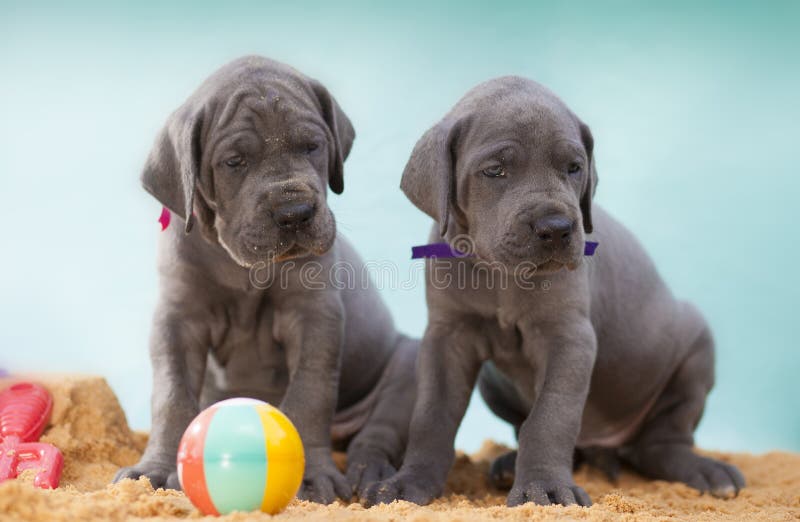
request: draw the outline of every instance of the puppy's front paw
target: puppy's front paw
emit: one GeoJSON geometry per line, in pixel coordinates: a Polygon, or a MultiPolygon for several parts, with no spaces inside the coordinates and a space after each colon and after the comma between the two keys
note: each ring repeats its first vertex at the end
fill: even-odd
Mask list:
{"type": "Polygon", "coordinates": [[[348,501],[352,496],[352,488],[348,482],[332,462],[317,466],[307,466],[304,477],[297,495],[298,499],[324,504],[331,504],[337,497],[348,501]]]}
{"type": "Polygon", "coordinates": [[[363,449],[359,449],[348,455],[348,464],[346,477],[353,490],[359,498],[363,497],[368,486],[376,482],[385,480],[393,476],[397,472],[388,457],[382,452],[377,450],[363,449]]]}
{"type": "Polygon", "coordinates": [[[592,505],[591,499],[585,491],[571,481],[551,480],[532,480],[515,484],[511,490],[507,499],[507,505],[511,507],[518,506],[528,502],[532,502],[539,505],[548,505],[552,504],[590,506],[592,505]]]}
{"type": "Polygon", "coordinates": [[[367,486],[361,500],[366,507],[371,507],[378,504],[390,503],[396,500],[403,500],[422,505],[426,505],[441,494],[443,487],[423,474],[405,471],[401,471],[388,480],[373,483],[367,486]]]}
{"type": "Polygon", "coordinates": [[[169,466],[153,463],[141,462],[134,466],[122,468],[118,471],[113,480],[114,483],[118,482],[123,479],[131,479],[136,480],[143,476],[149,480],[153,488],[157,489],[160,488],[181,490],[181,486],[175,466],[169,466]]]}

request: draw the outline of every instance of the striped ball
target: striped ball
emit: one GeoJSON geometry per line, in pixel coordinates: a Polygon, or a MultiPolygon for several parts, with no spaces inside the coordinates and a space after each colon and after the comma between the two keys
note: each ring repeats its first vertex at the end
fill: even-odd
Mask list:
{"type": "Polygon", "coordinates": [[[304,456],[302,442],[294,426],[282,412],[267,403],[253,399],[235,398],[216,403],[199,414],[190,424],[181,439],[177,460],[179,479],[184,492],[198,509],[206,515],[226,514],[235,511],[261,511],[272,514],[281,511],[296,495],[304,473],[304,456]]]}

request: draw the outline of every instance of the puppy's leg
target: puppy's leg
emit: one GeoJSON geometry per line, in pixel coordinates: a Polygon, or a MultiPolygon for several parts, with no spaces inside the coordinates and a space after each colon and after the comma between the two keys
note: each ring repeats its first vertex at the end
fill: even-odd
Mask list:
{"type": "Polygon", "coordinates": [[[398,500],[405,500],[419,504],[426,504],[442,493],[447,475],[454,459],[454,441],[457,429],[467,408],[481,362],[476,344],[482,340],[481,332],[473,326],[475,321],[468,319],[456,319],[448,318],[436,322],[431,320],[422,341],[417,368],[417,395],[410,425],[409,442],[402,467],[394,477],[384,481],[374,483],[366,488],[362,501],[368,506],[398,500]]]}
{"type": "Polygon", "coordinates": [[[655,479],[682,482],[702,492],[708,492],[717,497],[734,497],[745,485],[745,479],[736,467],[710,458],[700,456],[693,452],[693,433],[702,415],[706,397],[713,385],[714,377],[713,373],[714,359],[713,338],[705,326],[692,346],[688,356],[678,369],[654,407],[640,432],[632,445],[622,449],[624,458],[642,474],[655,479]]]}
{"type": "MultiPolygon", "coordinates": [[[[525,400],[521,397],[511,381],[497,369],[493,362],[485,362],[478,377],[478,387],[483,398],[492,412],[513,426],[516,438],[519,439],[519,431],[530,409],[525,400]]],[[[619,473],[619,462],[616,456],[616,449],[610,448],[575,448],[573,463],[573,469],[577,469],[582,463],[599,469],[604,472],[613,483],[617,480],[619,473]]],[[[498,457],[491,464],[489,472],[489,480],[494,488],[508,490],[513,486],[517,451],[513,450],[498,457]]]]}
{"type": "Polygon", "coordinates": [[[573,470],[579,469],[581,465],[586,465],[602,472],[610,482],[617,483],[621,469],[621,465],[618,448],[614,448],[595,446],[590,447],[576,448],[574,453],[573,466],[573,470]]]}
{"type": "Polygon", "coordinates": [[[523,351],[530,361],[537,375],[528,382],[519,384],[533,386],[526,395],[535,398],[535,404],[519,431],[519,445],[514,483],[507,500],[509,507],[529,502],[545,505],[554,504],[591,506],[591,500],[583,489],[574,484],[572,476],[572,461],[596,353],[596,337],[588,317],[561,318],[558,324],[550,325],[537,323],[522,325],[523,351]]]}
{"type": "Polygon", "coordinates": [[[347,477],[354,490],[359,497],[363,496],[366,486],[372,483],[390,478],[396,471],[400,464],[408,437],[408,431],[416,393],[415,369],[416,357],[419,350],[419,341],[401,336],[398,341],[395,353],[379,383],[381,387],[374,409],[364,427],[354,438],[348,448],[348,461],[347,477]]]}
{"type": "Polygon", "coordinates": [[[303,481],[298,494],[299,498],[329,505],[338,497],[349,500],[353,491],[335,465],[331,453],[331,426],[338,390],[340,371],[344,324],[343,305],[337,290],[316,291],[309,298],[309,292],[291,293],[281,300],[276,311],[276,337],[286,350],[290,381],[280,408],[292,421],[297,428],[304,445],[306,464],[303,481]]]}
{"type": "Polygon", "coordinates": [[[181,490],[176,468],[176,457],[180,439],[186,428],[199,411],[198,399],[203,380],[209,344],[203,325],[195,325],[183,317],[167,312],[160,306],[156,312],[150,343],[150,351],[153,376],[152,409],[152,425],[147,447],[139,462],[134,466],[120,469],[114,478],[114,482],[127,478],[137,479],[141,476],[147,477],[154,488],[164,487],[181,490]]]}
{"type": "MultiPolygon", "coordinates": [[[[516,390],[510,380],[499,371],[491,361],[483,364],[478,377],[478,387],[482,397],[493,413],[513,426],[517,439],[522,425],[530,408],[516,390]]],[[[517,451],[515,450],[502,455],[494,460],[491,465],[489,475],[490,482],[495,488],[507,490],[511,488],[514,480],[517,451]]]]}

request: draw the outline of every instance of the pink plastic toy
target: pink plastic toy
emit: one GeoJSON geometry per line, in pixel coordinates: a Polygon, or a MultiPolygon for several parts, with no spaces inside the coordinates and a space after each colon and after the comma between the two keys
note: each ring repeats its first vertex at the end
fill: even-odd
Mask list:
{"type": "Polygon", "coordinates": [[[0,482],[16,477],[22,472],[29,469],[39,470],[34,479],[34,485],[41,488],[52,489],[58,486],[63,466],[63,457],[59,450],[50,444],[37,442],[49,420],[52,411],[53,401],[49,392],[40,385],[27,382],[20,382],[11,386],[0,394],[0,482]]]}

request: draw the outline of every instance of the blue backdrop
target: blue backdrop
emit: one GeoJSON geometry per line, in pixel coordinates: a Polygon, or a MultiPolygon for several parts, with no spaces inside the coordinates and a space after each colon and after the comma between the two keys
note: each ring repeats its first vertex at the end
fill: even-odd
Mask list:
{"type": "MultiPolygon", "coordinates": [[[[326,84],[353,121],[359,136],[346,166],[347,191],[331,201],[342,231],[354,241],[364,257],[410,267],[409,247],[425,239],[429,223],[397,190],[401,170],[416,139],[473,85],[492,76],[520,73],[554,89],[594,131],[600,178],[597,200],[630,227],[643,242],[677,295],[697,302],[712,324],[718,344],[717,383],[698,434],[705,447],[757,451],[778,448],[800,450],[798,318],[797,205],[800,186],[797,165],[800,77],[798,65],[800,2],[689,2],[458,2],[433,5],[429,2],[235,2],[142,3],[0,3],[0,221],[3,225],[3,252],[0,263],[0,367],[105,374],[118,393],[133,426],[148,428],[150,381],[147,340],[157,289],[154,261],[159,205],[139,188],[138,171],[163,120],[214,68],[242,54],[263,54],[291,64],[326,84]],[[374,218],[375,208],[383,211],[382,223],[374,218]]],[[[510,441],[512,434],[475,396],[459,435],[458,446],[472,450],[486,437],[510,441]]],[[[426,319],[422,286],[383,292],[402,330],[420,336],[426,319]]]]}

